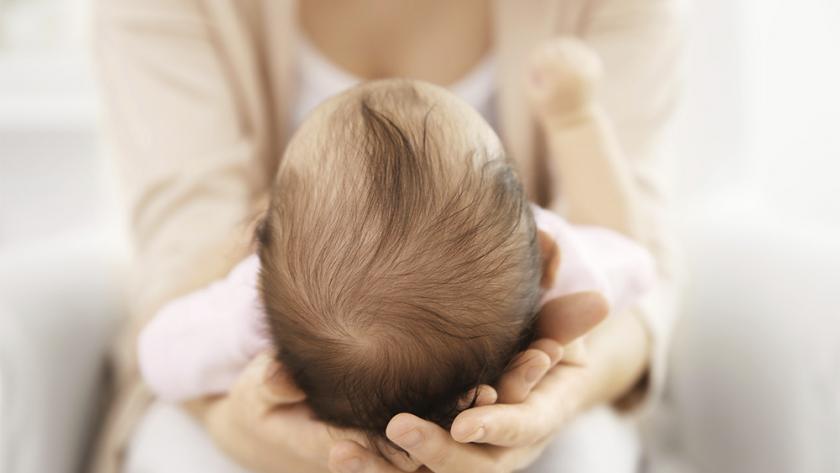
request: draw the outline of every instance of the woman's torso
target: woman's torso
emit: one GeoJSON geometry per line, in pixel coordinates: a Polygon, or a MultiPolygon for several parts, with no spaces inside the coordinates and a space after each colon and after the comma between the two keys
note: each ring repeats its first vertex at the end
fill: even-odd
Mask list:
{"type": "Polygon", "coordinates": [[[309,0],[298,4],[298,22],[300,30],[331,62],[352,75],[366,80],[390,77],[408,77],[443,85],[452,84],[466,75],[488,52],[492,45],[491,3],[486,0],[433,0],[418,2],[411,0],[354,0],[338,2],[327,0],[309,0]]]}

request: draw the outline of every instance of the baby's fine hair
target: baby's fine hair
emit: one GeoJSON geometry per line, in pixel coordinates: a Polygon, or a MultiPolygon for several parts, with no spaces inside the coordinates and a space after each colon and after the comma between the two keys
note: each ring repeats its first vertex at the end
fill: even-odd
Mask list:
{"type": "Polygon", "coordinates": [[[464,404],[458,402],[473,387],[498,380],[514,355],[531,341],[539,297],[541,269],[536,230],[529,204],[513,167],[500,149],[491,149],[458,123],[458,115],[426,89],[430,86],[400,79],[364,84],[333,100],[332,108],[304,144],[291,144],[281,164],[272,192],[270,207],[258,231],[261,292],[278,358],[307,396],[307,401],[318,417],[337,426],[357,428],[381,439],[391,417],[404,411],[448,427],[464,404]]]}

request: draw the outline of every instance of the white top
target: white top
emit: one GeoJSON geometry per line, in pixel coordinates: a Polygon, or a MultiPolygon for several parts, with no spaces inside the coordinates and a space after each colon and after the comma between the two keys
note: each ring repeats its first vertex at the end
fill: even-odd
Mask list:
{"type": "MultiPolygon", "coordinates": [[[[363,80],[342,69],[327,58],[309,41],[304,37],[300,37],[298,68],[298,96],[292,112],[291,129],[295,130],[315,107],[328,98],[338,94],[362,81],[363,80]]],[[[495,130],[496,125],[495,112],[495,56],[490,52],[467,74],[460,80],[446,87],[452,92],[478,111],[495,130]]]]}

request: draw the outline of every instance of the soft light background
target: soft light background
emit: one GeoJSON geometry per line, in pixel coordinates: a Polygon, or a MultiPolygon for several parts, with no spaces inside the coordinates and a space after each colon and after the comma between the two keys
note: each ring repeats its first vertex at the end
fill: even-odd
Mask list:
{"type": "MultiPolygon", "coordinates": [[[[673,202],[670,214],[684,247],[682,321],[676,336],[666,403],[650,425],[651,469],[658,472],[840,473],[840,141],[840,3],[835,0],[697,0],[691,7],[685,98],[666,151],[673,202]]],[[[0,0],[0,473],[81,472],[90,433],[96,428],[101,370],[107,343],[122,312],[120,303],[127,249],[120,231],[119,194],[100,144],[95,83],[91,80],[85,24],[87,6],[84,0],[0,0]]]]}

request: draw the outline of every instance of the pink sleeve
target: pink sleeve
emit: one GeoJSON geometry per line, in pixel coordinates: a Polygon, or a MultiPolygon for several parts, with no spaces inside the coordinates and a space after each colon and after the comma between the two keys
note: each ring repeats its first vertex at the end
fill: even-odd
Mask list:
{"type": "Polygon", "coordinates": [[[544,231],[554,238],[560,250],[560,264],[554,286],[543,294],[542,303],[561,296],[584,291],[594,291],[602,293],[609,303],[612,313],[623,311],[640,302],[643,296],[652,289],[656,281],[655,264],[651,255],[637,243],[613,231],[598,227],[574,225],[570,224],[558,215],[552,212],[534,205],[532,207],[538,228],[544,231]]]}
{"type": "Polygon", "coordinates": [[[159,398],[169,401],[179,401],[228,391],[246,364],[259,352],[271,349],[257,288],[259,261],[256,255],[252,255],[237,265],[226,278],[171,302],[162,308],[140,334],[138,352],[140,369],[145,381],[159,398]]]}

